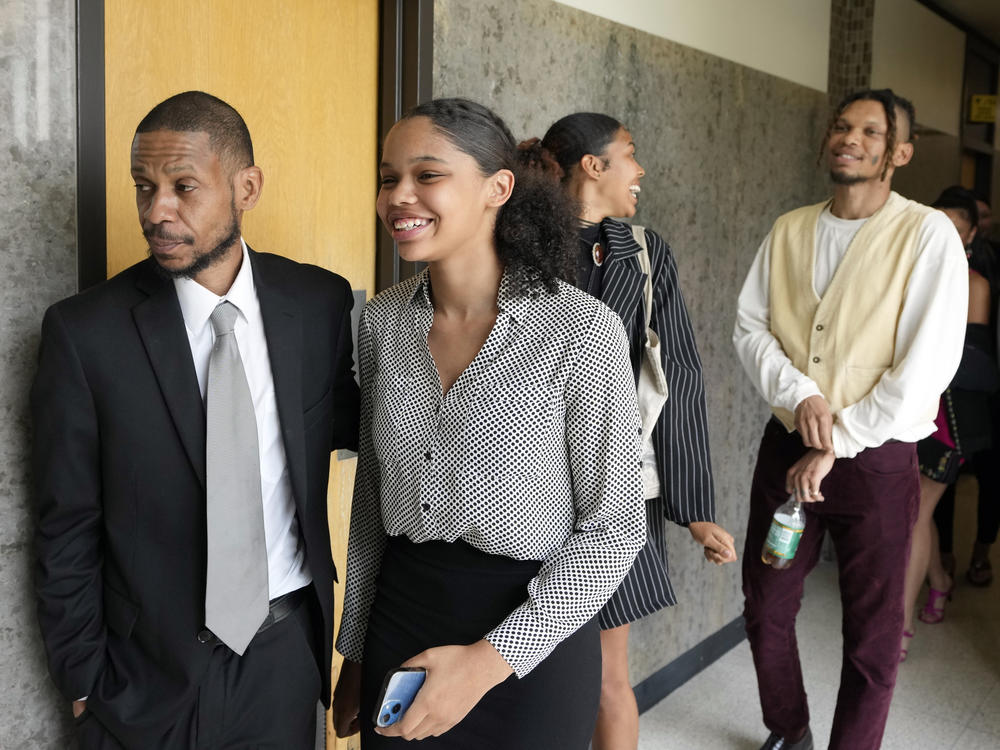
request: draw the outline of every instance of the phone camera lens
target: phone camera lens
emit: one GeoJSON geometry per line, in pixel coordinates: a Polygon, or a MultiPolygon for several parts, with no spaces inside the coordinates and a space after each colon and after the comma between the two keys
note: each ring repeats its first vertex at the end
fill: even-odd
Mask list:
{"type": "Polygon", "coordinates": [[[399,712],[401,708],[401,704],[400,703],[396,703],[392,706],[391,710],[393,714],[397,713],[399,712]]]}
{"type": "Polygon", "coordinates": [[[384,713],[382,717],[382,722],[385,723],[389,722],[392,716],[388,713],[384,713]]]}

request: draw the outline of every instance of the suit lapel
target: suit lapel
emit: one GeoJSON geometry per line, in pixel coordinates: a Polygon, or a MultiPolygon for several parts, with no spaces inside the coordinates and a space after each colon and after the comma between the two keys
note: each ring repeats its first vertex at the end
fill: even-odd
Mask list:
{"type": "Polygon", "coordinates": [[[204,408],[181,311],[173,284],[158,277],[150,259],[137,279],[137,287],[150,296],[133,308],[133,317],[175,427],[193,468],[204,488],[205,484],[205,419],[204,408]]]}
{"type": "Polygon", "coordinates": [[[641,270],[637,256],[641,249],[634,239],[629,226],[616,222],[606,221],[602,227],[608,242],[608,256],[602,282],[601,300],[618,314],[622,321],[628,335],[628,340],[632,342],[638,320],[637,310],[642,303],[645,275],[641,270]]]}
{"type": "MultiPolygon", "coordinates": [[[[250,249],[249,254],[253,271],[254,283],[260,306],[274,385],[278,414],[293,491],[297,504],[301,505],[306,495],[306,462],[302,394],[302,358],[303,350],[301,309],[291,289],[285,288],[281,279],[265,272],[258,254],[250,249]]],[[[304,507],[299,507],[300,513],[304,513],[304,507]]]]}

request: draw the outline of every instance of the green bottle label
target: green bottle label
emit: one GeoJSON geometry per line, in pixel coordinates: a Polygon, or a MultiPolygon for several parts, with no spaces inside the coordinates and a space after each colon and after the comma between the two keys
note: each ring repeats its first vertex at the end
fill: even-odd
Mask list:
{"type": "Polygon", "coordinates": [[[804,529],[794,529],[784,525],[773,519],[766,540],[766,546],[773,555],[786,559],[793,558],[804,529]]]}

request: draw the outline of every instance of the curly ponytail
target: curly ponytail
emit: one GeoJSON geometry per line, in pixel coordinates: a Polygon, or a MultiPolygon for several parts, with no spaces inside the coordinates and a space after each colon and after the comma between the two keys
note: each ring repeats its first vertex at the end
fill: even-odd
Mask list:
{"type": "Polygon", "coordinates": [[[574,271],[574,256],[577,247],[575,206],[557,183],[521,166],[516,143],[509,129],[500,117],[484,106],[463,98],[446,98],[429,101],[410,110],[403,118],[424,117],[459,150],[475,159],[482,175],[489,176],[504,168],[514,172],[515,185],[511,196],[498,212],[494,229],[494,239],[498,256],[507,269],[511,293],[520,296],[533,296],[544,291],[556,293],[558,279],[570,280],[574,271]]]}
{"type": "Polygon", "coordinates": [[[536,170],[551,177],[557,182],[562,182],[567,176],[565,171],[551,152],[542,144],[542,140],[536,137],[522,142],[518,145],[518,153],[521,164],[528,169],[536,170]]]}

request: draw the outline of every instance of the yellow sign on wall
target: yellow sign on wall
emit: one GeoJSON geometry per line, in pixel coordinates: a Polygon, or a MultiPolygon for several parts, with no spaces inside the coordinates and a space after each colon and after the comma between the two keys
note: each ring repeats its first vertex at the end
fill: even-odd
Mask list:
{"type": "Polygon", "coordinates": [[[969,121],[980,123],[994,123],[997,119],[997,109],[998,99],[997,95],[972,95],[969,111],[969,121]]]}

